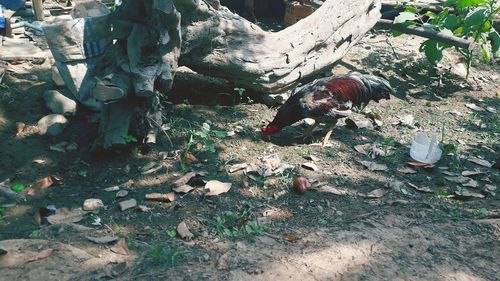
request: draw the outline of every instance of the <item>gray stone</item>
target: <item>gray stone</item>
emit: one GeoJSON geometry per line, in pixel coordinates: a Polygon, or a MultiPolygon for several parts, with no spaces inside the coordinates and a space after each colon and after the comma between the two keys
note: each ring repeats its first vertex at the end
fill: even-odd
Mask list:
{"type": "Polygon", "coordinates": [[[51,114],[46,116],[45,116],[39,120],[37,124],[38,132],[42,135],[46,135],[56,136],[62,133],[63,129],[64,129],[68,122],[68,121],[63,115],[59,114],[51,114]]]}
{"type": "Polygon", "coordinates": [[[73,100],[67,97],[58,91],[54,90],[49,90],[42,94],[47,107],[54,113],[58,114],[62,114],[66,116],[75,116],[77,108],[77,103],[73,100]]]}

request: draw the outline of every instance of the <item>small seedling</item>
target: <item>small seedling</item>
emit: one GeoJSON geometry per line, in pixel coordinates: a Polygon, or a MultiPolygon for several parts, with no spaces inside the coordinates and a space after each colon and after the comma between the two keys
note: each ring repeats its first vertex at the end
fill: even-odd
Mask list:
{"type": "Polygon", "coordinates": [[[20,192],[24,190],[25,188],[26,187],[22,184],[15,184],[10,187],[12,191],[16,192],[20,192]]]}
{"type": "Polygon", "coordinates": [[[136,143],[138,142],[137,138],[133,137],[135,136],[130,135],[126,135],[122,137],[124,141],[128,144],[131,143],[136,143]]]}
{"type": "Polygon", "coordinates": [[[88,175],[88,171],[82,170],[84,171],[80,171],[79,170],[78,175],[82,177],[87,177],[88,175]]]}
{"type": "Polygon", "coordinates": [[[172,246],[171,248],[167,249],[161,246],[157,246],[153,248],[152,248],[149,254],[153,259],[154,263],[159,264],[168,264],[172,266],[174,266],[178,260],[180,254],[177,250],[177,246],[172,246]]]}
{"type": "Polygon", "coordinates": [[[175,238],[177,236],[177,232],[174,228],[173,230],[170,230],[166,231],[166,234],[171,238],[175,238]]]}

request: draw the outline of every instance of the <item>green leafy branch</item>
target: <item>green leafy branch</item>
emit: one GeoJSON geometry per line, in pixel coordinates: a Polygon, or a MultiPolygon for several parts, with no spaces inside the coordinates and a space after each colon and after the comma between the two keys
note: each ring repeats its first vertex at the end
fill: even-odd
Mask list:
{"type": "MultiPolygon", "coordinates": [[[[409,26],[416,26],[421,27],[427,30],[437,31],[443,34],[471,40],[478,43],[484,62],[491,62],[496,58],[500,57],[500,35],[493,27],[495,17],[500,11],[499,2],[495,0],[448,0],[442,4],[442,9],[439,13],[428,10],[426,6],[418,6],[414,3],[406,3],[404,6],[405,10],[394,19],[394,23],[409,26]]],[[[453,45],[440,42],[433,39],[428,39],[422,43],[419,50],[424,53],[431,64],[436,64],[443,58],[443,50],[453,47],[453,45]]],[[[473,57],[473,50],[454,46],[457,50],[465,59],[468,77],[473,57]]],[[[393,33],[397,36],[403,33],[393,33]]]]}

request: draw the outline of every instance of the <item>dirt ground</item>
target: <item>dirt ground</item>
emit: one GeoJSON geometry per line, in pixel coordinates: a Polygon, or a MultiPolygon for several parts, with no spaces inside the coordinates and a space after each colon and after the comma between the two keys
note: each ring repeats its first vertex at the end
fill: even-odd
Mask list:
{"type": "Polygon", "coordinates": [[[356,130],[340,124],[327,147],[317,145],[327,129],[318,130],[310,143],[297,137],[307,127],[303,122],[289,128],[269,141],[262,138],[258,129],[272,118],[277,109],[256,103],[246,103],[231,107],[181,104],[165,106],[165,131],[172,143],[163,134],[158,145],[151,150],[144,150],[132,138],[129,148],[104,154],[90,154],[90,146],[98,126],[88,123],[85,111],[73,118],[63,134],[57,137],[44,137],[27,132],[16,135],[16,122],[32,124],[48,113],[41,96],[45,90],[54,89],[48,62],[37,64],[22,62],[30,70],[27,74],[8,73],[0,90],[0,182],[10,178],[11,183],[27,186],[49,175],[57,175],[63,182],[23,202],[15,204],[0,197],[0,250],[1,280],[128,280],[500,280],[500,201],[494,190],[500,181],[500,171],[469,161],[473,156],[494,163],[500,156],[500,90],[498,65],[475,64],[467,81],[448,70],[459,62],[456,55],[448,53],[438,69],[432,68],[418,51],[420,38],[407,36],[393,38],[381,33],[370,33],[332,71],[337,74],[355,70],[366,73],[379,72],[388,77],[397,94],[388,101],[368,105],[372,112],[382,117],[382,124],[356,130]],[[145,200],[145,194],[172,192],[173,182],[189,171],[207,171],[202,180],[216,180],[233,183],[229,192],[209,197],[199,187],[191,193],[177,194],[173,202],[163,203],[145,200]],[[408,167],[410,142],[418,131],[439,131],[439,139],[449,152],[433,167],[408,167]],[[75,223],[53,224],[34,218],[41,208],[79,208],[87,198],[100,198],[105,207],[75,223]],[[229,173],[230,166],[239,163],[285,167],[282,172],[268,176],[240,171],[229,173]],[[85,237],[123,237],[129,251],[118,251],[113,243],[95,244],[85,237]],[[301,175],[314,184],[304,195],[291,190],[292,178],[301,175]],[[131,198],[149,208],[145,213],[135,208],[120,212],[118,202],[131,198]],[[211,124],[209,136],[189,145],[189,137],[199,132],[204,122],[211,124]],[[356,150],[355,145],[376,144],[378,154],[375,159],[356,150]],[[64,152],[54,151],[50,147],[63,141],[78,144],[77,150],[64,152]],[[174,230],[183,220],[194,237],[189,240],[182,239],[174,230]],[[359,161],[373,161],[387,166],[380,171],[370,171],[359,161]],[[182,151],[188,149],[199,161],[195,163],[181,162],[182,151]],[[117,198],[116,193],[103,190],[113,186],[129,192],[125,198],[117,198]],[[317,165],[315,172],[303,167],[307,161],[317,165]],[[206,151],[212,140],[215,152],[206,151]],[[410,114],[415,119],[407,123],[410,114]]]}

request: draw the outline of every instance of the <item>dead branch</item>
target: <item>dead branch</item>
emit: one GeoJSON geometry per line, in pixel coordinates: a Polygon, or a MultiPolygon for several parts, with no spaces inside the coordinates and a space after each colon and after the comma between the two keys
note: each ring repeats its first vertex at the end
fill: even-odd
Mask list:
{"type": "Polygon", "coordinates": [[[411,34],[430,39],[446,44],[450,44],[451,45],[469,50],[473,49],[476,44],[472,41],[457,37],[451,35],[436,31],[432,30],[427,30],[421,27],[405,26],[400,24],[396,24],[389,20],[384,19],[380,19],[375,26],[375,28],[394,30],[408,34],[411,34]]]}

